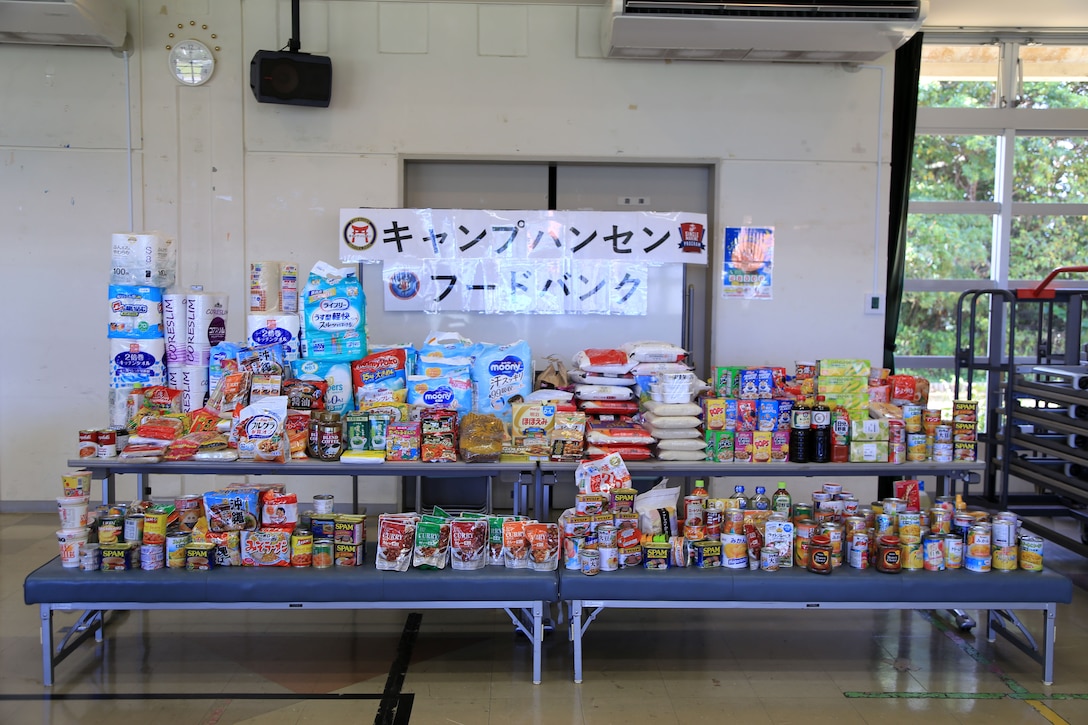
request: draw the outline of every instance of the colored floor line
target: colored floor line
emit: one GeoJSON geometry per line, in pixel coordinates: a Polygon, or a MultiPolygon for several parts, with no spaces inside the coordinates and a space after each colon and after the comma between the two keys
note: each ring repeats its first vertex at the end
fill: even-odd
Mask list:
{"type": "Polygon", "coordinates": [[[183,693],[48,693],[0,694],[0,702],[7,701],[106,701],[110,700],[127,701],[212,700],[274,700],[297,701],[334,700],[380,700],[386,695],[375,693],[222,693],[211,693],[187,692],[183,693]]]}
{"type": "Polygon", "coordinates": [[[958,648],[977,662],[985,666],[990,673],[995,675],[1010,689],[1009,693],[930,692],[844,692],[844,697],[859,699],[965,699],[991,700],[1004,699],[1019,700],[1027,703],[1048,721],[1054,725],[1070,725],[1067,721],[1047,706],[1043,700],[1088,700],[1088,694],[1061,694],[1031,693],[982,654],[972,645],[954,631],[942,620],[927,611],[918,611],[920,615],[954,643],[958,648]]]}

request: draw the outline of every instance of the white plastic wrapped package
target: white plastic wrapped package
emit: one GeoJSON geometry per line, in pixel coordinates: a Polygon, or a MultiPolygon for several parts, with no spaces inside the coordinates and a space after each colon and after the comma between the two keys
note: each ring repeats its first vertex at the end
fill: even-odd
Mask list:
{"type": "Polygon", "coordinates": [[[160,288],[141,285],[110,285],[108,294],[110,306],[108,337],[142,339],[163,337],[164,328],[163,313],[163,294],[160,288]]]}
{"type": "Polygon", "coordinates": [[[618,386],[596,385],[575,385],[575,395],[582,400],[605,400],[624,401],[634,399],[634,393],[632,389],[628,387],[618,386]]]}
{"type": "Polygon", "coordinates": [[[472,379],[476,388],[475,411],[481,414],[494,414],[506,423],[511,423],[512,403],[525,400],[533,391],[532,359],[529,344],[522,340],[507,345],[479,344],[472,370],[472,379]]]}
{"type": "Polygon", "coordinates": [[[631,359],[638,363],[674,363],[686,356],[686,349],[672,343],[660,341],[640,341],[624,343],[621,348],[631,359]]]}
{"type": "Polygon", "coordinates": [[[290,365],[294,376],[300,380],[325,381],[328,387],[325,396],[325,408],[329,411],[343,414],[353,409],[353,395],[351,365],[346,362],[311,360],[300,359],[292,361],[290,365]]]}
{"type": "Polygon", "coordinates": [[[294,360],[299,358],[300,352],[300,317],[296,314],[251,314],[247,315],[247,343],[253,346],[259,346],[277,343],[283,344],[286,360],[294,360]]]}
{"type": "Polygon", "coordinates": [[[477,346],[470,340],[455,332],[440,332],[429,335],[419,350],[419,356],[444,357],[472,357],[477,346]]]}
{"type": "Polygon", "coordinates": [[[164,384],[166,371],[165,358],[165,341],[162,337],[155,339],[113,339],[109,340],[110,354],[110,388],[131,388],[137,385],[146,387],[164,384]]]}
{"type": "Polygon", "coordinates": [[[111,270],[110,283],[122,285],[147,285],[163,288],[174,286],[176,276],[177,247],[173,239],[169,238],[160,232],[148,232],[146,233],[116,233],[112,235],[111,254],[111,270]]]}
{"type": "Polygon", "coordinates": [[[365,320],[366,312],[365,294],[354,268],[336,268],[324,262],[317,262],[312,269],[303,293],[303,358],[351,360],[363,357],[367,352],[365,320]]]}

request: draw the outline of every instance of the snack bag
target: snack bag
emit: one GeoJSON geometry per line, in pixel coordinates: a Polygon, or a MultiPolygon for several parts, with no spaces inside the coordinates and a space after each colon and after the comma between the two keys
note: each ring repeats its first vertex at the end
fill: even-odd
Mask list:
{"type": "Polygon", "coordinates": [[[286,462],[290,457],[290,446],[285,429],[287,417],[287,398],[280,396],[262,398],[240,410],[237,428],[237,446],[240,459],[256,460],[280,463],[286,462]]]}

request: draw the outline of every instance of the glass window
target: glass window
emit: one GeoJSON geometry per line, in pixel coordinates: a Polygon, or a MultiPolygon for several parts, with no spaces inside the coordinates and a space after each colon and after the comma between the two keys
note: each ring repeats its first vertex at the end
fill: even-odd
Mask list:
{"type": "Polygon", "coordinates": [[[1019,48],[1022,76],[1022,89],[1018,106],[1022,108],[1053,109],[1088,108],[1088,45],[1070,46],[1030,45],[1019,48]]]}
{"type": "Polygon", "coordinates": [[[958,292],[938,292],[904,291],[896,343],[896,354],[907,356],[953,356],[955,349],[955,339],[958,292]]]}
{"type": "Polygon", "coordinates": [[[1013,217],[1009,245],[1009,278],[1015,280],[1030,280],[1041,281],[1053,268],[1084,264],[1088,247],[1088,216],[1065,216],[1041,215],[1013,217]]]}
{"type": "Polygon", "coordinates": [[[1000,48],[996,45],[941,45],[928,43],[923,46],[920,73],[919,105],[926,107],[955,108],[989,108],[996,107],[999,97],[997,80],[1000,66],[1000,48]]]}
{"type": "Polygon", "coordinates": [[[1088,137],[1021,136],[1016,139],[1013,202],[1066,203],[1088,203],[1088,137]]]}
{"type": "Polygon", "coordinates": [[[991,275],[991,241],[993,234],[993,218],[988,215],[942,214],[909,214],[908,219],[908,238],[906,254],[906,278],[924,280],[989,280],[991,275]]]}
{"type": "Polygon", "coordinates": [[[914,159],[912,163],[911,201],[994,201],[994,186],[997,140],[995,136],[936,135],[918,135],[915,140],[914,159]]]}

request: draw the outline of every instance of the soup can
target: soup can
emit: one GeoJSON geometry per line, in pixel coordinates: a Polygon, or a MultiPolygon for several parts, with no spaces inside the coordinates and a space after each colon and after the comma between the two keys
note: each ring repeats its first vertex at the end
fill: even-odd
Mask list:
{"type": "Polygon", "coordinates": [[[97,458],[112,458],[118,455],[116,431],[108,428],[98,430],[96,434],[97,454],[97,458]]]}
{"type": "Polygon", "coordinates": [[[1043,538],[1032,534],[1025,534],[1020,538],[1019,561],[1019,568],[1025,571],[1039,572],[1043,570],[1043,538]]]}

